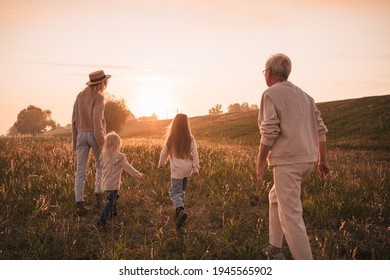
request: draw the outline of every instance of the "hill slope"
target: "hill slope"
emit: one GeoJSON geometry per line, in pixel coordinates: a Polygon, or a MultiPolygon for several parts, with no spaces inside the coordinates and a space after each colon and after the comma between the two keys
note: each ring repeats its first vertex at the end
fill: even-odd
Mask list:
{"type": "MultiPolygon", "coordinates": [[[[327,135],[329,147],[361,149],[390,150],[390,95],[386,95],[319,103],[317,104],[325,123],[329,130],[327,135]]],[[[248,145],[259,145],[260,136],[257,121],[258,111],[249,111],[251,112],[216,115],[209,115],[190,118],[191,128],[194,135],[198,140],[207,140],[212,142],[229,143],[248,145]]],[[[127,124],[121,133],[121,137],[133,137],[144,138],[163,139],[171,120],[158,120],[156,121],[132,121],[127,124]]],[[[54,131],[45,134],[51,136],[71,136],[71,131],[67,130],[54,131]]]]}
{"type": "MultiPolygon", "coordinates": [[[[198,140],[206,140],[216,142],[232,142],[252,145],[253,144],[258,144],[259,140],[259,132],[257,126],[257,111],[249,111],[251,112],[242,113],[215,115],[208,115],[190,118],[191,131],[198,140]]],[[[121,134],[124,137],[163,138],[171,121],[169,120],[165,120],[161,121],[134,121],[129,123],[124,129],[121,134]]]]}
{"type": "MultiPolygon", "coordinates": [[[[374,149],[381,149],[390,150],[390,95],[353,99],[320,103],[317,105],[322,114],[323,119],[329,130],[328,139],[329,146],[343,148],[374,149]]],[[[257,122],[258,111],[252,111],[244,113],[224,114],[215,116],[209,115],[190,118],[191,127],[196,139],[217,142],[223,142],[250,145],[258,145],[260,138],[257,122]]],[[[148,122],[136,121],[129,123],[122,132],[122,136],[127,137],[163,138],[170,120],[164,120],[162,121],[152,121],[148,122]]]]}
{"type": "Polygon", "coordinates": [[[328,137],[329,143],[334,146],[349,148],[378,149],[383,149],[390,150],[390,94],[383,96],[377,96],[322,103],[318,103],[318,107],[329,130],[328,137]]]}

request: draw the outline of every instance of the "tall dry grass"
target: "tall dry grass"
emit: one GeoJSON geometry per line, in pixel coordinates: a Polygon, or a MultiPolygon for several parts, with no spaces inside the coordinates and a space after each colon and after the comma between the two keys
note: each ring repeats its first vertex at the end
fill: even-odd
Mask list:
{"type": "MultiPolygon", "coordinates": [[[[189,214],[188,222],[183,230],[177,231],[174,224],[174,209],[167,193],[170,179],[169,168],[156,169],[162,142],[153,140],[125,140],[124,151],[134,166],[146,175],[146,179],[140,182],[123,173],[118,210],[119,216],[110,221],[106,230],[95,227],[100,212],[93,210],[94,163],[91,156],[86,187],[86,203],[93,208],[85,218],[74,216],[74,177],[76,160],[69,139],[49,138],[2,138],[0,144],[0,259],[266,259],[264,249],[268,243],[268,192],[272,182],[271,172],[266,173],[267,186],[262,189],[258,187],[255,174],[255,161],[258,147],[210,144],[202,141],[198,142],[201,165],[201,177],[192,178],[186,192],[186,210],[189,214]]],[[[390,259],[389,182],[390,156],[389,152],[370,152],[346,150],[330,150],[329,160],[333,170],[332,179],[327,183],[323,182],[315,171],[304,183],[302,196],[304,208],[304,216],[315,259],[390,259]]],[[[287,257],[291,259],[286,244],[284,248],[287,257]]]]}

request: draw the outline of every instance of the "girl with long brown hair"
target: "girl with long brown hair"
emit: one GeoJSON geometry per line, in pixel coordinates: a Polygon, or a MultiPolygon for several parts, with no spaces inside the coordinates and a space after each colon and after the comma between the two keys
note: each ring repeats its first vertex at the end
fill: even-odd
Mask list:
{"type": "Polygon", "coordinates": [[[176,220],[176,227],[179,228],[183,225],[187,218],[187,213],[184,212],[185,195],[184,194],[188,182],[188,178],[193,174],[198,177],[199,173],[199,160],[196,142],[191,132],[188,117],[184,114],[177,114],[173,120],[168,130],[167,138],[164,146],[160,154],[159,167],[164,166],[170,159],[171,179],[171,185],[169,191],[170,198],[174,204],[176,220]]]}

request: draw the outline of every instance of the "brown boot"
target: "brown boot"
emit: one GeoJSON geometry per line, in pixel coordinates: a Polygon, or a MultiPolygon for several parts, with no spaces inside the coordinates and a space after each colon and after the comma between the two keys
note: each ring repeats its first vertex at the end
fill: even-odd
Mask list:
{"type": "Polygon", "coordinates": [[[88,211],[88,210],[84,205],[84,201],[78,201],[80,202],[76,202],[75,206],[75,210],[77,215],[82,217],[86,215],[88,211]]]}
{"type": "Polygon", "coordinates": [[[100,210],[103,204],[103,194],[101,193],[95,193],[96,203],[96,209],[99,210],[100,210]]]}

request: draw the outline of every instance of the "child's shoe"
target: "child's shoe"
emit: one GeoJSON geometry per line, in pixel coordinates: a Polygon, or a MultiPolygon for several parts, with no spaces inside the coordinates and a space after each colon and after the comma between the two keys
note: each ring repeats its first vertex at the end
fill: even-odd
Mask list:
{"type": "Polygon", "coordinates": [[[119,216],[118,215],[117,211],[115,210],[111,212],[110,211],[109,217],[111,218],[119,216]]]}
{"type": "Polygon", "coordinates": [[[101,218],[100,218],[97,224],[98,228],[99,227],[105,228],[106,226],[106,220],[101,218]]]}
{"type": "Polygon", "coordinates": [[[183,226],[186,220],[188,215],[184,212],[184,208],[183,207],[180,207],[176,208],[176,227],[179,228],[183,226]]]}

